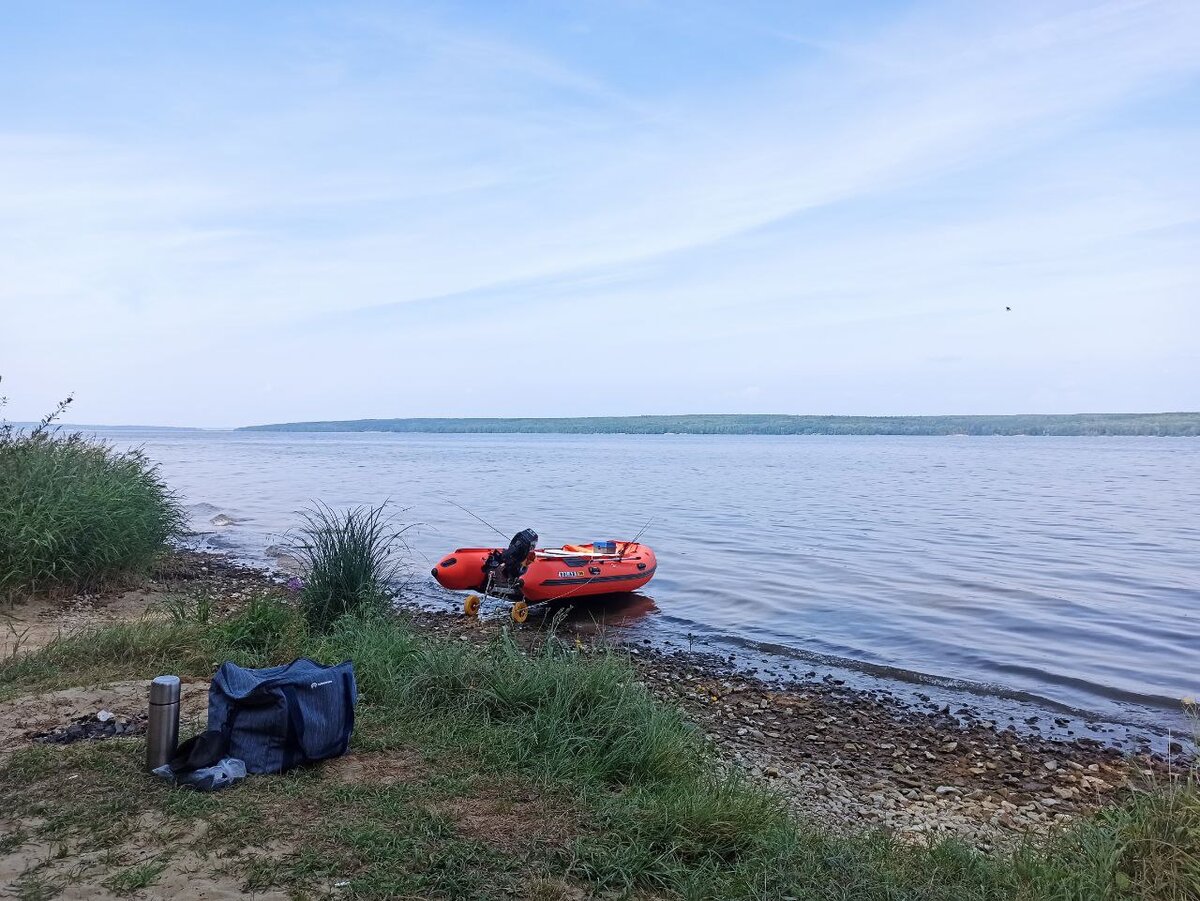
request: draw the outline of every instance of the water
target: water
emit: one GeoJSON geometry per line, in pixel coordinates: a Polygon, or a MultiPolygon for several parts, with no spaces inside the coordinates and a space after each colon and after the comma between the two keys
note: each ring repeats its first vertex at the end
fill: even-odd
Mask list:
{"type": "Polygon", "coordinates": [[[1200,525],[1200,441],[1183,439],[299,434],[142,430],[107,433],[120,444],[143,444],[215,543],[256,559],[298,520],[294,512],[318,498],[336,507],[392,500],[417,527],[410,535],[419,597],[431,603],[456,603],[426,575],[438,557],[457,546],[502,544],[499,537],[443,499],[452,498],[508,534],[532,526],[546,544],[632,536],[652,519],[644,539],[658,552],[659,572],[641,596],[598,605],[599,614],[652,641],[692,635],[726,648],[756,650],[805,668],[820,666],[1003,698],[1140,726],[1182,726],[1180,698],[1200,693],[1200,525]],[[231,526],[211,525],[217,514],[236,520],[231,526]]]}

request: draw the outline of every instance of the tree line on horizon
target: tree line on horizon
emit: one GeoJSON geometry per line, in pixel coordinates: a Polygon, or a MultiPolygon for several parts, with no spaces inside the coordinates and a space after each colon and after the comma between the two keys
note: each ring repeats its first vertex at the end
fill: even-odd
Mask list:
{"type": "Polygon", "coordinates": [[[694,414],[604,417],[529,418],[408,418],[282,423],[242,427],[244,431],[319,432],[614,434],[840,435],[944,436],[1125,436],[1200,437],[1200,412],[1167,413],[1043,414],[938,416],[823,416],[768,414],[694,414]]]}

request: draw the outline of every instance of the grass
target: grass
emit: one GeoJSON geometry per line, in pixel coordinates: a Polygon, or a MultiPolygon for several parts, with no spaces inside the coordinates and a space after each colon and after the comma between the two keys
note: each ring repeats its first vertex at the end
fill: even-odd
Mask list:
{"type": "Polygon", "coordinates": [[[117,872],[105,881],[104,885],[117,894],[131,894],[152,885],[169,865],[169,855],[164,853],[159,855],[147,862],[127,867],[117,872]]]}
{"type": "Polygon", "coordinates": [[[139,450],[123,451],[79,433],[61,434],[49,426],[66,407],[70,398],[34,428],[26,431],[0,422],[0,603],[28,593],[57,590],[76,591],[145,570],[161,552],[166,541],[180,530],[183,519],[178,503],[159,477],[158,469],[139,450]]]}
{"type": "Polygon", "coordinates": [[[27,893],[53,898],[69,883],[100,884],[119,894],[150,888],[168,871],[204,873],[233,880],[231,887],[252,891],[281,889],[300,897],[324,897],[336,883],[348,883],[347,897],[513,898],[523,863],[479,840],[461,835],[451,820],[430,809],[448,797],[473,790],[469,785],[378,786],[328,778],[324,769],[299,770],[285,776],[250,780],[233,791],[211,795],[168,790],[139,770],[137,756],[145,750],[141,740],[72,746],[52,751],[40,747],[18,752],[0,773],[0,783],[7,792],[17,779],[21,783],[10,795],[12,813],[46,820],[35,839],[52,844],[57,851],[22,876],[27,893]],[[67,784],[62,779],[68,772],[81,777],[67,784]]]}
{"type": "MultiPolygon", "coordinates": [[[[128,844],[137,824],[155,820],[168,832],[209,824],[204,841],[163,846],[203,851],[207,867],[224,868],[249,888],[281,887],[299,897],[324,894],[336,882],[347,897],[572,897],[573,890],[616,897],[715,899],[751,898],[876,901],[1039,901],[1053,899],[1151,899],[1169,901],[1200,898],[1200,799],[1194,782],[1140,794],[1044,842],[1030,843],[1010,854],[983,855],[951,841],[929,846],[905,845],[880,832],[840,837],[791,818],[776,796],[719,767],[712,751],[680,714],[651,698],[622,656],[583,652],[551,640],[529,653],[503,635],[485,649],[422,634],[398,618],[344,616],[322,633],[311,629],[299,609],[264,598],[231,618],[202,624],[192,617],[110,626],[0,665],[0,697],[103,678],[141,677],[165,669],[206,677],[223,658],[260,666],[305,654],[330,662],[353,659],[362,696],[353,759],[379,769],[339,780],[331,766],[254,779],[225,794],[210,796],[167,791],[140,772],[141,744],[122,740],[61,749],[33,748],[15,753],[0,771],[0,794],[28,823],[24,839],[111,852],[110,868],[101,875],[115,888],[155,878],[160,859],[142,860],[128,844]],[[455,814],[470,805],[483,806],[479,817],[455,814]]],[[[54,887],[53,862],[29,875],[30,893],[54,887]]]]}
{"type": "Polygon", "coordinates": [[[1194,776],[1180,787],[1139,793],[1120,806],[1103,810],[1064,835],[1055,838],[1041,854],[1020,854],[1016,865],[1042,882],[1071,886],[1071,898],[1093,898],[1200,899],[1200,788],[1194,776]]]}
{"type": "Polygon", "coordinates": [[[132,620],[59,637],[34,653],[17,653],[0,662],[0,701],[28,691],[32,687],[43,690],[115,680],[144,677],[150,671],[209,677],[223,660],[231,659],[250,667],[265,666],[295,658],[308,651],[307,626],[296,610],[271,597],[256,597],[236,616],[216,622],[187,618],[132,620]]]}
{"type": "Polygon", "coordinates": [[[386,504],[375,507],[359,507],[339,512],[321,503],[301,513],[304,524],[292,537],[292,548],[303,565],[304,581],[301,597],[303,611],[310,627],[317,631],[327,631],[336,620],[349,613],[359,614],[378,613],[386,609],[399,571],[397,550],[403,547],[402,530],[395,529],[385,511],[386,504]]]}

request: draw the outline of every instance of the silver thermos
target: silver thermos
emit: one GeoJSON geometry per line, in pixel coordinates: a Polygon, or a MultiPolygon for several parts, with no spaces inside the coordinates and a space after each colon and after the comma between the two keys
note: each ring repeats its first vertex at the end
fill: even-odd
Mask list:
{"type": "Polygon", "coordinates": [[[168,762],[176,749],[179,724],[181,684],[179,677],[172,675],[164,675],[154,678],[150,685],[148,722],[147,727],[147,768],[152,770],[168,762]]]}

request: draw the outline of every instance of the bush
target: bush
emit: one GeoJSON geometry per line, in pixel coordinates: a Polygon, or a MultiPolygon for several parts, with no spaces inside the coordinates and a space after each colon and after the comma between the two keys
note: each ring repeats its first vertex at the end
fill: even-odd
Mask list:
{"type": "Polygon", "coordinates": [[[301,513],[304,523],[292,540],[292,548],[301,562],[304,574],[304,584],[301,594],[302,609],[310,628],[319,632],[327,631],[338,619],[349,613],[365,615],[387,610],[400,569],[396,551],[403,548],[402,530],[396,530],[385,513],[386,503],[376,507],[356,507],[340,513],[319,503],[301,513]]]}
{"type": "Polygon", "coordinates": [[[166,541],[181,530],[183,518],[178,502],[160,478],[157,467],[140,450],[124,451],[80,433],[62,434],[49,426],[70,402],[70,397],[31,430],[18,429],[8,422],[0,423],[0,600],[9,600],[21,594],[49,590],[81,591],[103,582],[145,569],[163,549],[166,541]]]}

